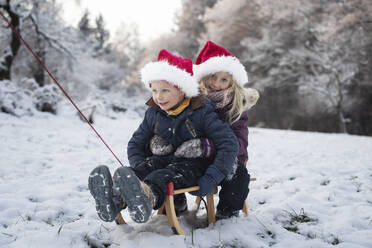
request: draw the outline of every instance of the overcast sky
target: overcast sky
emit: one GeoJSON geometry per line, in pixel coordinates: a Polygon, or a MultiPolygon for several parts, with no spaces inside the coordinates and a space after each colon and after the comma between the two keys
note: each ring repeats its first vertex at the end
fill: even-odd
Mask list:
{"type": "Polygon", "coordinates": [[[85,9],[89,9],[92,19],[100,13],[103,15],[107,27],[113,36],[121,23],[129,24],[136,23],[138,26],[141,40],[145,42],[146,41],[157,36],[162,33],[169,32],[174,25],[174,16],[176,12],[181,10],[181,0],[115,0],[80,0],[80,6],[76,5],[77,0],[56,0],[63,4],[64,9],[63,18],[69,23],[76,26],[85,9]]]}

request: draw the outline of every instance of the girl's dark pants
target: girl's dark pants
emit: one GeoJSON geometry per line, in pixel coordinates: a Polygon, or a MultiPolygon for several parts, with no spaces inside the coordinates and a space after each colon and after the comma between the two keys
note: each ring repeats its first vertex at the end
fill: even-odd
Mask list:
{"type": "Polygon", "coordinates": [[[234,175],[230,180],[226,179],[220,183],[221,189],[219,193],[219,202],[217,206],[217,211],[224,213],[231,213],[238,210],[242,210],[244,202],[249,192],[249,188],[248,188],[250,177],[247,170],[245,165],[240,162],[234,175]]]}

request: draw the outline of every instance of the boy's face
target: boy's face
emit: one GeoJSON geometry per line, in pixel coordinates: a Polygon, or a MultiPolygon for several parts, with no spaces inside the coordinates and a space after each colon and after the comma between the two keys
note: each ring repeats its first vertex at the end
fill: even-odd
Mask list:
{"type": "Polygon", "coordinates": [[[227,72],[218,72],[208,76],[208,77],[205,81],[205,86],[209,93],[210,92],[224,90],[230,87],[232,82],[232,75],[227,72]]]}
{"type": "Polygon", "coordinates": [[[161,109],[166,111],[171,109],[181,102],[185,98],[185,94],[176,88],[170,85],[167,81],[163,80],[158,80],[156,81],[152,81],[151,84],[152,93],[152,97],[154,101],[161,109]]]}

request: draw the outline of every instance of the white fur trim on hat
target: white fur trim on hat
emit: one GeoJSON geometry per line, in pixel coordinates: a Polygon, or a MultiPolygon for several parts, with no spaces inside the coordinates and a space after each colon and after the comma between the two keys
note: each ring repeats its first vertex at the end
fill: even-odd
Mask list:
{"type": "Polygon", "coordinates": [[[239,61],[236,57],[230,56],[216,56],[210,58],[204,62],[198,65],[193,65],[194,76],[196,77],[197,81],[210,74],[216,73],[221,71],[230,73],[233,76],[234,80],[242,86],[248,82],[248,75],[243,65],[239,61]]]}
{"type": "Polygon", "coordinates": [[[158,80],[165,80],[174,85],[179,87],[182,92],[184,92],[187,97],[193,97],[199,95],[199,86],[195,78],[189,73],[175,66],[171,65],[165,61],[159,61],[157,62],[151,62],[145,65],[141,70],[141,79],[145,86],[150,89],[150,82],[158,80]]]}

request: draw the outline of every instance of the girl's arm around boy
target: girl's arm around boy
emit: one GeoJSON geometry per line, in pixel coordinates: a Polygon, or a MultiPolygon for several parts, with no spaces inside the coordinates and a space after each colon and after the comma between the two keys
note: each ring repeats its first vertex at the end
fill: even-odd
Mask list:
{"type": "Polygon", "coordinates": [[[239,149],[239,145],[235,135],[228,124],[218,119],[218,117],[214,110],[213,106],[208,103],[204,109],[204,112],[201,116],[204,129],[206,136],[212,140],[215,145],[216,150],[216,154],[215,158],[213,162],[207,169],[204,176],[198,180],[198,184],[201,189],[193,194],[203,196],[213,191],[214,187],[220,183],[233,169],[233,165],[235,161],[239,149]]]}

